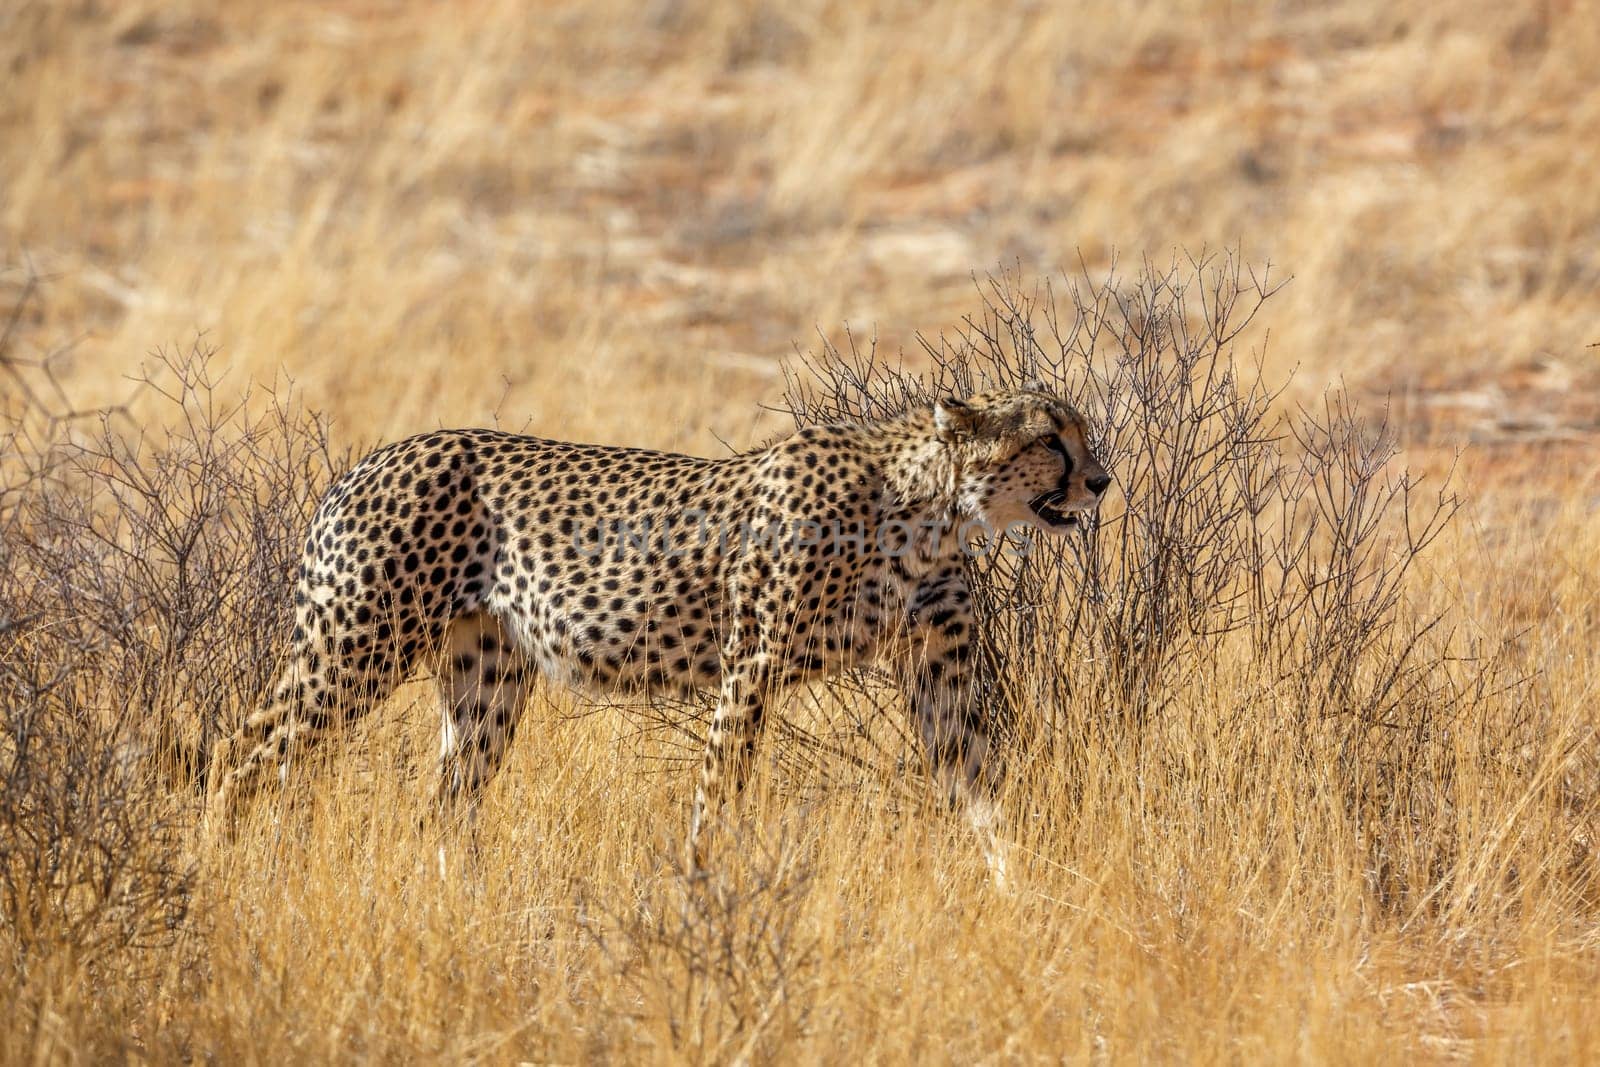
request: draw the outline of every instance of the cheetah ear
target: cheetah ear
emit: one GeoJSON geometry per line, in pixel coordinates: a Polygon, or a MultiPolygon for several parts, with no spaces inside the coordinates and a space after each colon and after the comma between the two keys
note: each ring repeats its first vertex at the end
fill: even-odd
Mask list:
{"type": "Polygon", "coordinates": [[[1035,377],[1025,381],[1022,386],[1023,391],[1035,393],[1043,393],[1048,394],[1049,390],[1043,380],[1035,377]]]}
{"type": "Polygon", "coordinates": [[[947,396],[936,401],[934,407],[936,433],[941,440],[947,443],[958,443],[974,434],[979,414],[972,406],[954,396],[947,396]]]}

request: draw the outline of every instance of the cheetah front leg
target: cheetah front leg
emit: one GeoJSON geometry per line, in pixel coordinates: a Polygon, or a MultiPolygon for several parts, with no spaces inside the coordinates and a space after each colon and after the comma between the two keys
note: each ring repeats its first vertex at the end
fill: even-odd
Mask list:
{"type": "Polygon", "coordinates": [[[722,680],[717,707],[709,733],[699,786],[693,803],[688,840],[688,861],[691,872],[705,869],[706,820],[718,810],[726,797],[739,798],[746,782],[765,717],[769,674],[766,657],[741,648],[735,637],[724,654],[722,680]]]}
{"type": "Polygon", "coordinates": [[[909,639],[895,665],[937,789],[948,803],[963,810],[982,843],[989,870],[997,885],[1005,885],[1006,857],[997,798],[1004,771],[990,717],[980,705],[976,669],[978,650],[974,633],[972,600],[964,573],[956,563],[925,580],[908,605],[907,634],[909,639]]]}

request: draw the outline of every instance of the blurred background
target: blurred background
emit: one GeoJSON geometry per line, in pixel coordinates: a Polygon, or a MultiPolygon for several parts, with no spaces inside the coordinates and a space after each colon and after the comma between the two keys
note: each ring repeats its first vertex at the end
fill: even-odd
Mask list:
{"type": "Polygon", "coordinates": [[[1583,0],[1439,5],[1412,0],[1299,3],[706,3],[52,2],[0,4],[0,298],[15,297],[32,267],[42,283],[13,334],[14,356],[61,354],[56,366],[82,404],[116,400],[152,349],[204,340],[221,348],[233,385],[291,376],[346,442],[362,444],[440,425],[491,421],[552,436],[622,441],[717,454],[785,427],[756,406],[781,391],[780,361],[845,327],[916,363],[915,335],[935,336],[980,306],[973,280],[1005,267],[1039,279],[1227,247],[1290,282],[1248,341],[1275,380],[1296,372],[1292,401],[1341,380],[1360,395],[1393,396],[1411,439],[1487,443],[1473,461],[1525,480],[1588,452],[1600,423],[1600,180],[1600,10],[1583,0]]]}

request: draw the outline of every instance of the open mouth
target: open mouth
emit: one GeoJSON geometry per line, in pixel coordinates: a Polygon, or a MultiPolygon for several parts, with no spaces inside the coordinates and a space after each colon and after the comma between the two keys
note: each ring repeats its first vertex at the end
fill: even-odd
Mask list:
{"type": "Polygon", "coordinates": [[[1061,510],[1061,505],[1065,505],[1065,494],[1058,489],[1034,497],[1029,503],[1030,509],[1050,527],[1068,527],[1077,525],[1079,520],[1077,514],[1061,510]]]}

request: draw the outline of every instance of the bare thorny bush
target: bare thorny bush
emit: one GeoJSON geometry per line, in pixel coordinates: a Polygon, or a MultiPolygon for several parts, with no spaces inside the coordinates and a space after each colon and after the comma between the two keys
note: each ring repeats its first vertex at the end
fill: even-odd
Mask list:
{"type": "MultiPolygon", "coordinates": [[[[1331,391],[1312,409],[1279,415],[1282,394],[1264,381],[1259,364],[1238,366],[1238,341],[1278,286],[1229,255],[1144,266],[1134,277],[1072,278],[1059,288],[1002,275],[982,289],[983,311],[953,335],[921,343],[932,370],[912,375],[849,336],[843,349],[827,342],[789,375],[784,404],[799,425],[890,416],[936,396],[1041,381],[1080,406],[1093,426],[1092,447],[1117,480],[1112,499],[1083,535],[973,557],[972,576],[986,623],[985,699],[1012,742],[1023,794],[1032,770],[1067,767],[1067,781],[1080,782],[1095,750],[1114,744],[1136,754],[1178,701],[1206,689],[1209,709],[1222,716],[1271,715],[1280,752],[1314,765],[1340,789],[1351,826],[1428,827],[1437,834],[1430,872],[1394,871],[1380,841],[1372,841],[1374,887],[1381,899],[1429,889],[1409,876],[1437,877],[1451,855],[1450,818],[1439,818],[1458,759],[1455,732],[1478,728],[1488,700],[1511,682],[1498,656],[1469,644],[1410,594],[1412,576],[1461,505],[1447,483],[1429,486],[1396,465],[1397,443],[1383,411],[1365,418],[1345,392],[1331,391]],[[1240,657],[1249,665],[1246,685],[1237,680],[1240,657]]],[[[872,728],[892,699],[871,671],[832,683],[822,726],[804,730],[811,752],[881,765],[907,738],[872,728]]],[[[1524,723],[1499,723],[1478,751],[1510,753],[1526,741],[1524,723]]],[[[1187,757],[1165,770],[1185,775],[1187,757]]]]}
{"type": "MultiPolygon", "coordinates": [[[[283,633],[288,602],[283,595],[313,506],[337,466],[322,423],[276,395],[222,402],[213,351],[198,342],[186,352],[157,353],[151,371],[132,383],[129,403],[113,410],[77,412],[55,380],[51,358],[28,360],[0,340],[0,370],[11,394],[0,433],[0,744],[0,907],[6,918],[5,962],[24,971],[47,959],[75,971],[110,954],[168,939],[185,916],[194,871],[181,850],[187,799],[200,780],[210,743],[265,689],[283,633]]],[[[17,301],[18,315],[35,294],[30,283],[17,301]]]]}
{"type": "MultiPolygon", "coordinates": [[[[809,1020],[819,959],[817,941],[805,932],[802,909],[814,884],[814,874],[789,823],[771,841],[752,836],[743,843],[741,861],[710,872],[689,872],[676,845],[661,849],[661,872],[640,878],[625,910],[580,902],[580,925],[607,962],[624,1001],[615,1011],[657,1028],[673,1052],[695,1062],[754,1062],[772,1060],[794,1034],[804,1032],[809,1020]]],[[[637,1049],[595,1049],[598,1058],[633,1058],[637,1049]]]]}

